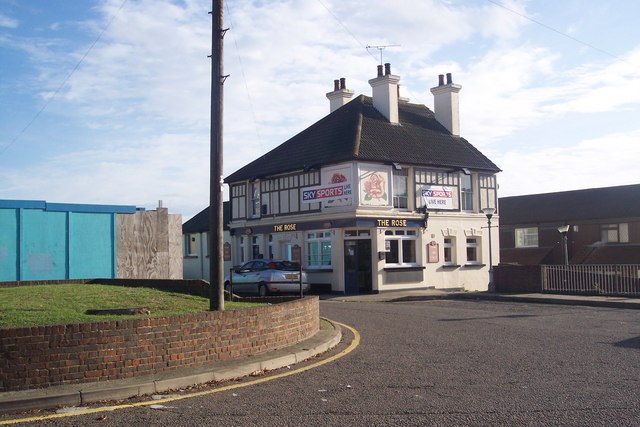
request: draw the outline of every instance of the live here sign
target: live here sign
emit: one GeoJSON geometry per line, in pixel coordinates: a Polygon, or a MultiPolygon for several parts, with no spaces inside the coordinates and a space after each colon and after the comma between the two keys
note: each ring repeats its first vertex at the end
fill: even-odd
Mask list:
{"type": "Polygon", "coordinates": [[[302,203],[309,203],[323,201],[323,202],[330,201],[339,200],[352,197],[352,192],[351,183],[347,182],[340,183],[324,185],[322,186],[309,187],[302,189],[302,203]]]}
{"type": "Polygon", "coordinates": [[[427,209],[442,209],[449,210],[454,209],[453,204],[453,191],[451,187],[446,186],[428,185],[421,186],[421,196],[423,204],[425,205],[427,209]]]}

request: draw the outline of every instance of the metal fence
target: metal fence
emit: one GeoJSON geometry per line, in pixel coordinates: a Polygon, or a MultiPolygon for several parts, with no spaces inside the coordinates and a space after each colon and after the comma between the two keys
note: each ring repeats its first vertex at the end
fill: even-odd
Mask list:
{"type": "Polygon", "coordinates": [[[607,295],[629,295],[640,296],[640,265],[636,264],[620,265],[541,265],[542,291],[545,292],[571,294],[607,295]]]}

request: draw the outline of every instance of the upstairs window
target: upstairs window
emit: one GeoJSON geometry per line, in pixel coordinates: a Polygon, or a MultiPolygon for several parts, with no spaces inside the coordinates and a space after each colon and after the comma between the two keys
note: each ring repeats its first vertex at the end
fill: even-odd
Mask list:
{"type": "Polygon", "coordinates": [[[408,176],[408,172],[407,169],[398,169],[400,170],[393,169],[393,207],[395,208],[406,209],[408,206],[407,202],[408,200],[408,184],[407,180],[408,176]]]}
{"type": "Polygon", "coordinates": [[[538,247],[538,227],[532,227],[530,228],[519,228],[515,229],[515,247],[517,248],[538,247]]]}
{"type": "Polygon", "coordinates": [[[231,211],[233,219],[246,218],[246,182],[241,184],[236,184],[231,186],[231,211]]]}
{"type": "Polygon", "coordinates": [[[619,224],[609,224],[601,225],[601,241],[604,243],[629,243],[628,230],[628,223],[621,223],[619,224]]]}
{"type": "Polygon", "coordinates": [[[437,170],[414,168],[415,198],[415,207],[424,206],[425,202],[422,196],[422,191],[427,187],[436,187],[438,190],[444,187],[452,193],[449,205],[441,208],[445,210],[460,210],[460,173],[437,170]]]}
{"type": "Polygon", "coordinates": [[[260,185],[259,182],[251,182],[250,185],[250,207],[251,217],[255,218],[260,217],[261,209],[260,185]]]}
{"type": "Polygon", "coordinates": [[[320,210],[320,202],[306,203],[300,203],[300,190],[306,187],[315,186],[320,184],[320,171],[312,171],[275,177],[261,180],[261,215],[276,216],[300,213],[320,210]]]}
{"type": "Polygon", "coordinates": [[[464,211],[474,211],[473,198],[473,184],[471,175],[463,174],[462,173],[460,185],[461,197],[461,209],[464,211]]]}
{"type": "Polygon", "coordinates": [[[497,208],[497,190],[496,175],[482,175],[482,174],[478,176],[478,184],[480,195],[480,209],[489,208],[497,208]]]}

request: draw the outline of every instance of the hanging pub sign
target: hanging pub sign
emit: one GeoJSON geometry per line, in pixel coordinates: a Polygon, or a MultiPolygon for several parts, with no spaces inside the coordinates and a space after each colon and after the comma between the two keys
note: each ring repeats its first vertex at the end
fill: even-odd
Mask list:
{"type": "Polygon", "coordinates": [[[427,245],[428,263],[438,263],[439,261],[439,245],[434,241],[432,241],[427,245]]]}
{"type": "Polygon", "coordinates": [[[292,248],[292,260],[294,261],[301,262],[301,248],[299,245],[295,244],[292,248]]]}
{"type": "Polygon", "coordinates": [[[453,196],[454,192],[451,187],[439,185],[423,185],[421,188],[421,198],[424,206],[428,209],[439,209],[450,210],[454,209],[453,204],[453,196]]]}

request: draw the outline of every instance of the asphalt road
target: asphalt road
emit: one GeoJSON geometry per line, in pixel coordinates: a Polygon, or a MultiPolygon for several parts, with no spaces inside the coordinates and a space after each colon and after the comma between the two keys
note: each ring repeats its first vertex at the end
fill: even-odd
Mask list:
{"type": "Polygon", "coordinates": [[[165,426],[349,426],[416,426],[433,425],[478,426],[493,425],[516,426],[595,426],[640,425],[640,317],[635,310],[477,301],[441,301],[406,303],[353,303],[322,301],[321,315],[354,326],[361,335],[361,344],[356,350],[341,359],[303,373],[247,387],[169,403],[158,409],[143,407],[39,422],[38,425],[165,426]]]}

